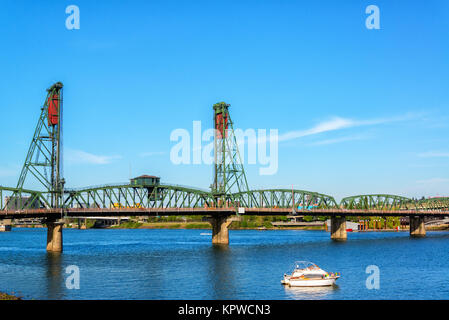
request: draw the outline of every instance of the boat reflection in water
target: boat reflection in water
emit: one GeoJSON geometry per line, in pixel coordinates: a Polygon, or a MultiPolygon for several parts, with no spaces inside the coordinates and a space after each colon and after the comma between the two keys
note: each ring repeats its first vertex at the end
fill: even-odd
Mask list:
{"type": "Polygon", "coordinates": [[[336,293],[339,289],[338,285],[332,285],[334,286],[311,287],[296,287],[284,286],[285,290],[285,294],[291,299],[300,300],[310,300],[327,299],[331,299],[331,296],[336,293]]]}

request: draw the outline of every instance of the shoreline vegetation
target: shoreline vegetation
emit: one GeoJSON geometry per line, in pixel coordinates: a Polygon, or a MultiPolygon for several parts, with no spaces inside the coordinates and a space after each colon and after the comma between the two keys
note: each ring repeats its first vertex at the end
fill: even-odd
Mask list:
{"type": "Polygon", "coordinates": [[[22,300],[22,298],[20,297],[14,296],[16,295],[11,295],[6,293],[0,292],[0,300],[22,300]]]}
{"type": "MultiPolygon", "coordinates": [[[[210,224],[206,222],[198,222],[194,223],[190,222],[167,222],[145,223],[130,223],[126,222],[121,224],[118,226],[111,226],[106,228],[111,229],[210,229],[211,231],[212,228],[210,224]]],[[[282,227],[266,226],[254,226],[250,227],[234,226],[231,223],[230,230],[286,230],[290,229],[301,230],[324,230],[327,229],[323,226],[282,227]]]]}
{"type": "MultiPolygon", "coordinates": [[[[144,218],[134,217],[123,217],[119,223],[115,222],[110,224],[105,224],[101,221],[90,219],[68,219],[65,228],[88,229],[94,228],[113,229],[212,229],[210,223],[205,220],[206,216],[172,216],[162,217],[155,217],[144,218]]],[[[240,221],[235,221],[228,227],[232,230],[317,230],[328,231],[326,223],[327,217],[322,217],[302,216],[299,223],[291,223],[288,216],[242,216],[240,221]]],[[[369,218],[364,218],[365,223],[368,223],[368,229],[363,231],[355,229],[351,231],[357,232],[372,231],[384,231],[388,232],[397,231],[408,231],[409,227],[401,226],[398,217],[390,217],[385,220],[378,217],[371,217],[369,218]]],[[[431,231],[445,231],[449,230],[449,225],[443,224],[444,225],[426,226],[426,230],[431,231]]],[[[346,220],[349,222],[358,222],[357,218],[346,220]]],[[[31,225],[27,227],[46,227],[42,225],[31,225]]]]}
{"type": "MultiPolygon", "coordinates": [[[[211,230],[212,228],[209,223],[192,223],[160,222],[158,223],[124,223],[118,226],[113,226],[107,227],[104,229],[204,229],[211,230]]],[[[228,228],[231,230],[301,230],[310,230],[327,231],[327,227],[323,224],[323,226],[292,226],[276,227],[272,226],[268,227],[267,226],[243,227],[236,227],[232,225],[228,228]]],[[[351,232],[370,232],[377,231],[386,232],[409,231],[409,228],[403,228],[399,230],[390,228],[386,229],[378,229],[358,230],[354,230],[351,232]]],[[[449,231],[449,226],[445,225],[446,226],[430,226],[426,227],[426,231],[449,231]]]]}

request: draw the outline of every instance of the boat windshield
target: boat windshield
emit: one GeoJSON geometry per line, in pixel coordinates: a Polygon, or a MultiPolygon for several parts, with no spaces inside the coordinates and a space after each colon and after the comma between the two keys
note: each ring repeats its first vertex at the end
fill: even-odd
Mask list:
{"type": "Polygon", "coordinates": [[[307,279],[322,279],[326,276],[323,274],[315,274],[311,273],[313,274],[304,274],[304,278],[307,279]]]}
{"type": "Polygon", "coordinates": [[[307,261],[296,261],[294,267],[294,269],[301,269],[316,270],[320,269],[317,265],[311,262],[307,261]]]}

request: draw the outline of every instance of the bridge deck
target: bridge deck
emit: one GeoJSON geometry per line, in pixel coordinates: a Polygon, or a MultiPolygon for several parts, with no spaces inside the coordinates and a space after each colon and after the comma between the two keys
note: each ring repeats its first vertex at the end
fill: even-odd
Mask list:
{"type": "MultiPolygon", "coordinates": [[[[109,209],[93,208],[71,208],[69,209],[37,209],[15,210],[6,210],[0,211],[0,219],[46,218],[74,217],[78,217],[82,216],[86,217],[119,216],[150,216],[197,215],[207,215],[211,216],[218,215],[232,215],[237,213],[236,208],[113,208],[109,209]]],[[[378,210],[372,209],[368,210],[364,209],[313,209],[309,210],[299,210],[295,213],[299,215],[316,216],[420,216],[449,217],[449,210],[378,210]]],[[[292,208],[244,208],[244,212],[239,215],[268,215],[272,216],[292,214],[292,208]]]]}

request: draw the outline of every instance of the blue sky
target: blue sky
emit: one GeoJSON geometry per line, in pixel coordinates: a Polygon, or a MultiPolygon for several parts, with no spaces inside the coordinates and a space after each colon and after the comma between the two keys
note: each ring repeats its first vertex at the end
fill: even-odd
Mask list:
{"type": "Polygon", "coordinates": [[[128,181],[130,175],[153,174],[161,176],[162,182],[208,188],[212,181],[212,165],[175,165],[170,162],[170,133],[179,127],[192,131],[192,121],[200,120],[204,128],[212,125],[212,105],[220,100],[230,103],[233,121],[238,128],[277,129],[284,138],[279,144],[279,171],[273,176],[259,176],[257,164],[246,166],[250,188],[292,187],[329,194],[338,198],[355,194],[388,193],[409,196],[449,196],[449,1],[246,1],[2,1],[0,7],[0,87],[1,133],[0,185],[15,186],[45,97],[45,89],[58,80],[64,83],[64,174],[68,188],[128,181]],[[80,8],[80,30],[67,30],[65,8],[73,3],[80,8]],[[365,8],[372,3],[380,8],[380,30],[367,30],[365,8]]]}

